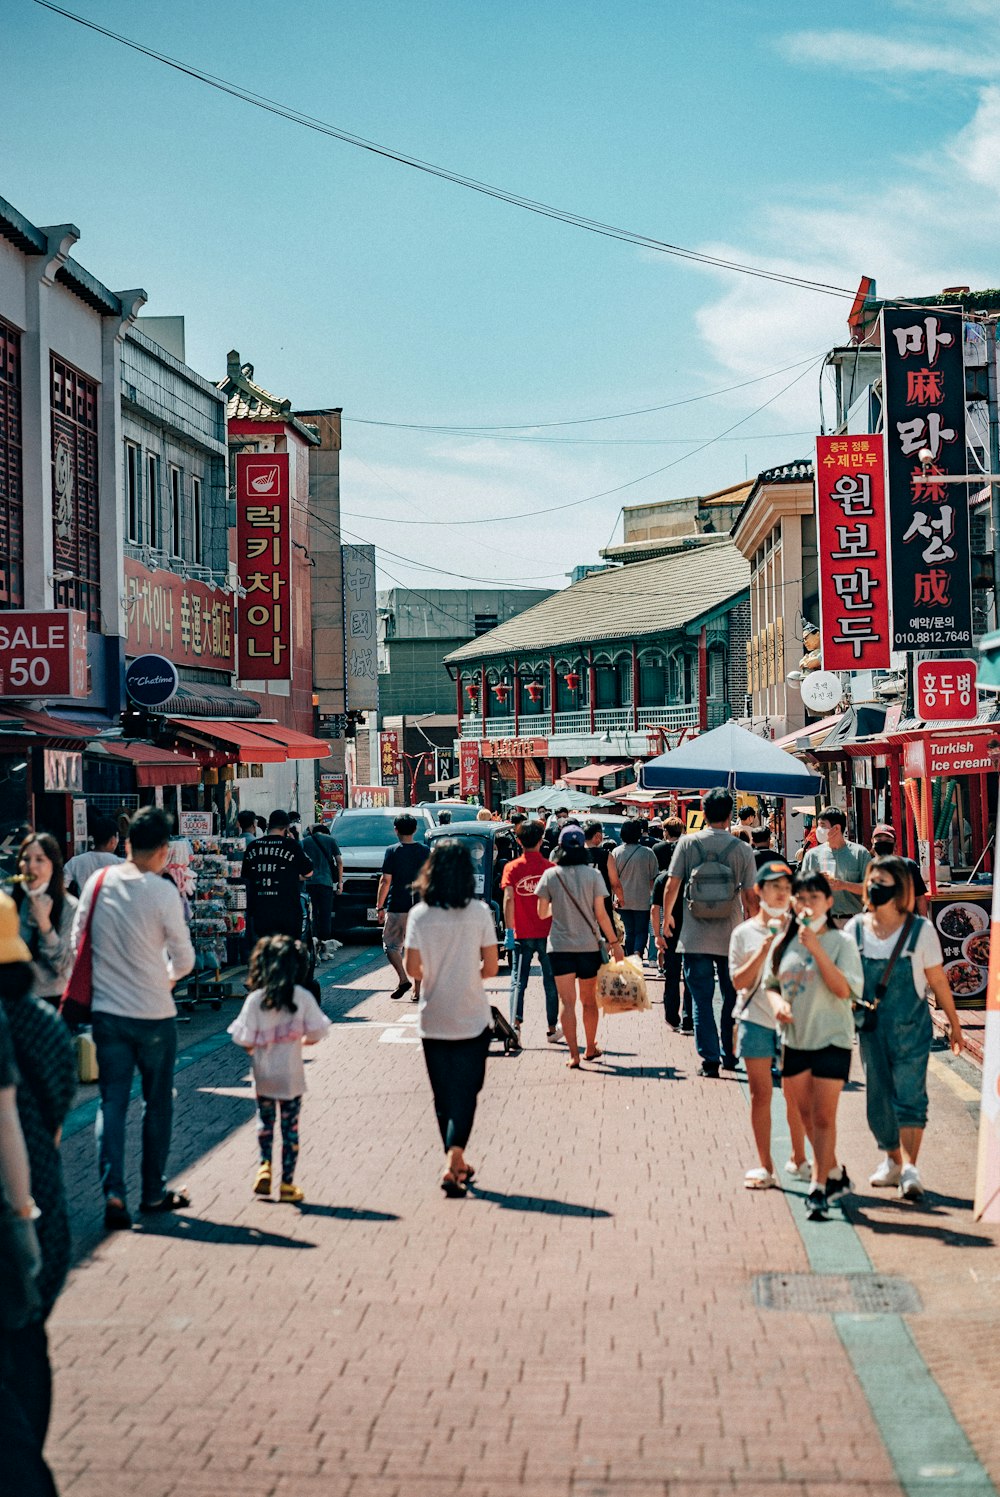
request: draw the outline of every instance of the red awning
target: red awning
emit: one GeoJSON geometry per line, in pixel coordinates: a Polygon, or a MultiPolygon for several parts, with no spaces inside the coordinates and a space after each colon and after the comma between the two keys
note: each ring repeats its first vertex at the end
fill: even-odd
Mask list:
{"type": "Polygon", "coordinates": [[[69,740],[81,743],[93,738],[98,730],[96,726],[53,717],[44,712],[8,706],[3,709],[2,717],[14,723],[21,722],[29,733],[55,740],[69,740]]]}
{"type": "Polygon", "coordinates": [[[794,751],[796,744],[806,740],[811,744],[813,738],[817,735],[826,736],[841,720],[844,714],[840,713],[807,724],[803,727],[774,741],[773,746],[790,752],[794,751]]]}
{"type": "Polygon", "coordinates": [[[237,763],[284,763],[288,757],[284,749],[275,742],[262,737],[242,724],[192,719],[172,719],[173,726],[184,731],[184,736],[210,741],[221,746],[237,763]]]}
{"type": "Polygon", "coordinates": [[[626,761],[603,764],[591,764],[565,774],[562,778],[566,786],[582,788],[598,787],[604,779],[611,777],[623,770],[631,769],[633,761],[626,761]]]}
{"type": "Polygon", "coordinates": [[[279,744],[284,748],[288,759],[315,759],[329,757],[331,749],[329,743],[279,724],[264,723],[254,720],[249,726],[254,734],[279,744]]]}
{"type": "Polygon", "coordinates": [[[197,761],[147,743],[138,741],[102,740],[89,745],[85,752],[94,756],[108,755],[132,764],[135,769],[137,786],[141,788],[200,783],[202,774],[201,766],[197,761]]]}

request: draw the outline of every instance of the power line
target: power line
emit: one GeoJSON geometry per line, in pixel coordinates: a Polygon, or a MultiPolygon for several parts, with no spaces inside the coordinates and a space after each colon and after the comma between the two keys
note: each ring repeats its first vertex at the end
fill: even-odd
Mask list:
{"type": "Polygon", "coordinates": [[[838,298],[853,298],[855,293],[847,288],[710,255],[636,231],[609,224],[518,194],[384,145],[335,126],[158,51],[47,0],[33,0],[43,8],[214,89],[298,125],[386,159],[532,213],[604,237],[628,243],[714,269],[730,271],[838,298]]]}
{"type": "MultiPolygon", "coordinates": [[[[703,436],[680,437],[591,438],[583,437],[546,437],[472,431],[439,432],[434,429],[408,426],[406,430],[425,430],[431,434],[444,435],[473,442],[518,442],[553,445],[595,445],[616,446],[691,445],[703,440],[703,436]]],[[[786,437],[815,436],[814,430],[802,431],[746,434],[742,436],[717,439],[729,442],[742,442],[758,440],[779,440],[786,437]]],[[[352,449],[354,457],[363,462],[356,451],[352,449]]]]}

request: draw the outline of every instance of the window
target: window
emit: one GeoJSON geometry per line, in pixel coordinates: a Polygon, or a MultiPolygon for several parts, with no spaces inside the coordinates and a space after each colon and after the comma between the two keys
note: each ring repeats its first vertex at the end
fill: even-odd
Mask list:
{"type": "Polygon", "coordinates": [[[473,615],[474,635],[477,637],[487,633],[494,629],[498,626],[498,615],[494,614],[477,614],[473,615]]]}
{"type": "Polygon", "coordinates": [[[76,608],[85,613],[89,630],[100,628],[100,529],[98,467],[98,387],[95,383],[53,354],[50,364],[53,523],[54,601],[55,608],[76,608]]]}
{"type": "Polygon", "coordinates": [[[159,462],[155,454],[147,454],[146,467],[147,482],[146,491],[146,542],[152,548],[159,549],[161,544],[161,533],[159,519],[159,462]]]}
{"type": "Polygon", "coordinates": [[[125,442],[126,540],[137,542],[141,540],[140,525],[139,468],[139,451],[135,443],[125,442]]]}
{"type": "Polygon", "coordinates": [[[192,559],[196,564],[203,565],[202,498],[202,483],[200,478],[194,477],[192,481],[192,559]]]}
{"type": "Polygon", "coordinates": [[[170,555],[177,557],[183,556],[182,525],[182,480],[181,469],[171,464],[169,470],[171,532],[170,533],[170,555]]]}
{"type": "Polygon", "coordinates": [[[21,412],[20,335],[11,327],[0,321],[0,606],[23,607],[23,486],[21,412]]]}

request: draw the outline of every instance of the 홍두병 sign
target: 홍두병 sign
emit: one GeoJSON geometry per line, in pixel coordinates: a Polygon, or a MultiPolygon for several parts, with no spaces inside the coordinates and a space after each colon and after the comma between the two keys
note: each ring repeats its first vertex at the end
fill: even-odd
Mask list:
{"type": "Polygon", "coordinates": [[[975,661],[961,660],[919,661],[915,671],[916,716],[924,721],[974,720],[978,715],[977,668],[975,661]]]}

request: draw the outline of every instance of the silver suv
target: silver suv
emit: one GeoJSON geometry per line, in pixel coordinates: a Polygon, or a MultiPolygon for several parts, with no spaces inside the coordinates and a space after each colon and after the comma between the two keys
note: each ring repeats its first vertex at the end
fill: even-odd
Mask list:
{"type": "Polygon", "coordinates": [[[343,861],[344,891],[335,905],[335,924],[338,931],[360,928],[379,928],[376,910],[378,885],[386,849],[397,844],[394,822],[396,817],[405,814],[413,816],[417,823],[416,840],[426,842],[428,831],[436,824],[433,815],[426,807],[349,808],[339,812],[330,826],[331,834],[338,844],[343,861]]]}

